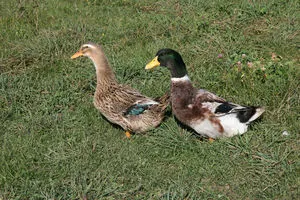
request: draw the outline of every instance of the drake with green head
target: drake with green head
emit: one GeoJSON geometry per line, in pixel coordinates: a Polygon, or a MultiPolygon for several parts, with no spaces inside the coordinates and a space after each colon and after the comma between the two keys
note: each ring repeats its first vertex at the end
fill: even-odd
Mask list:
{"type": "Polygon", "coordinates": [[[97,83],[96,90],[94,94],[94,106],[111,122],[119,125],[126,131],[125,135],[129,138],[131,132],[139,133],[147,131],[159,125],[163,120],[165,111],[169,103],[169,95],[167,94],[156,100],[143,95],[129,86],[125,85],[119,84],[115,77],[113,70],[112,70],[101,46],[93,43],[86,43],[81,46],[78,52],[77,52],[70,58],[74,59],[81,56],[85,56],[91,59],[96,69],[97,83]]]}
{"type": "Polygon", "coordinates": [[[186,66],[180,54],[174,50],[170,49],[160,49],[157,53],[154,59],[146,65],[145,69],[151,69],[160,66],[168,68],[171,73],[171,98],[172,112],[179,121],[195,130],[198,133],[203,136],[211,138],[226,137],[231,137],[238,134],[242,134],[246,132],[250,123],[259,117],[264,112],[264,108],[252,106],[242,106],[225,100],[210,92],[203,89],[198,89],[194,88],[191,81],[188,76],[186,66]]]}

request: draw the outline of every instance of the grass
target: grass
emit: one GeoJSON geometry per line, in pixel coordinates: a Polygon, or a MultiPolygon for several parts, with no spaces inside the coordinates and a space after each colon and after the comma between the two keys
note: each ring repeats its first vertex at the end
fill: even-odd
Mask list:
{"type": "Polygon", "coordinates": [[[70,1],[0,0],[0,74],[0,144],[0,199],[296,199],[300,194],[299,122],[300,118],[300,71],[299,58],[300,33],[299,2],[295,0],[285,1],[189,1],[134,1],[125,0],[107,1],[85,0],[70,1]],[[254,124],[246,135],[218,140],[211,144],[194,136],[188,131],[180,127],[171,116],[158,128],[143,135],[135,135],[130,141],[124,138],[123,130],[108,123],[93,106],[92,101],[95,84],[95,71],[89,59],[70,60],[70,56],[86,41],[98,42],[102,44],[120,82],[129,84],[149,96],[161,96],[169,87],[169,73],[163,69],[150,72],[144,70],[145,64],[153,58],[157,50],[164,47],[174,48],[181,53],[188,67],[190,76],[196,86],[208,89],[229,100],[242,104],[264,105],[267,110],[262,120],[254,124]],[[281,135],[286,130],[289,136],[281,135]]]}

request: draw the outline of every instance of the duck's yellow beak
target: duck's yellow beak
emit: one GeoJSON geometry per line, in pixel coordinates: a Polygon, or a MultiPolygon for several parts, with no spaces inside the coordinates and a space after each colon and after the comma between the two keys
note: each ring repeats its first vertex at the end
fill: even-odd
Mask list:
{"type": "Polygon", "coordinates": [[[71,58],[72,59],[74,59],[78,57],[83,56],[83,52],[80,50],[74,54],[71,58]]]}
{"type": "Polygon", "coordinates": [[[160,62],[158,60],[158,56],[156,56],[153,60],[146,65],[145,69],[150,69],[160,66],[160,62]]]}

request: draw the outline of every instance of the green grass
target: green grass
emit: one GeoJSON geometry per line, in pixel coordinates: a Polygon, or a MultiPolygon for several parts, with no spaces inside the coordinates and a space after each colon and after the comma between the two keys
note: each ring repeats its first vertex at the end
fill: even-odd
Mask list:
{"type": "Polygon", "coordinates": [[[299,140],[300,120],[300,56],[300,5],[298,0],[248,1],[197,1],[140,1],[121,0],[111,1],[79,0],[75,1],[59,0],[40,1],[34,0],[0,0],[0,145],[0,199],[213,199],[295,199],[299,197],[300,173],[299,140]],[[210,90],[227,99],[242,104],[262,105],[267,108],[262,120],[254,124],[248,132],[242,136],[218,140],[211,144],[194,136],[186,130],[179,127],[172,116],[168,117],[160,127],[143,135],[135,135],[130,141],[124,138],[123,130],[108,123],[92,105],[95,82],[95,72],[90,59],[71,60],[70,56],[78,50],[81,44],[88,41],[94,41],[102,44],[120,82],[129,84],[149,96],[159,96],[169,89],[169,71],[162,69],[149,72],[144,70],[145,64],[153,58],[158,49],[165,47],[173,48],[181,53],[188,67],[190,76],[196,86],[210,90]],[[284,129],[291,135],[282,136],[284,129]],[[248,61],[253,64],[252,69],[247,66],[248,61]],[[272,52],[278,56],[272,59],[272,52]]]}

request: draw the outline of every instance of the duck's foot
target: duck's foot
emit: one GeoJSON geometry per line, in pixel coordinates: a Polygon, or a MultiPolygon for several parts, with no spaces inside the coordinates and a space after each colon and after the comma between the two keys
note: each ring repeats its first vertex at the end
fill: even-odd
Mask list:
{"type": "Polygon", "coordinates": [[[207,139],[209,140],[209,143],[213,143],[215,140],[216,139],[211,138],[207,139]]]}
{"type": "Polygon", "coordinates": [[[127,138],[131,138],[131,135],[129,131],[126,131],[125,134],[127,138]]]}

